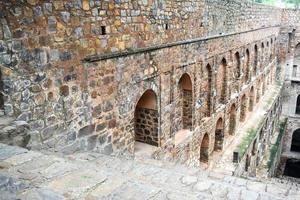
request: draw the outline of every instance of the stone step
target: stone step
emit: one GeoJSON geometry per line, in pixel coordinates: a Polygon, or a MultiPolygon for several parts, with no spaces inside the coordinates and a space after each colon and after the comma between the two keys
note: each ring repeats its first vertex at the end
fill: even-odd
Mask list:
{"type": "Polygon", "coordinates": [[[299,199],[300,192],[290,186],[282,187],[275,184],[270,180],[263,182],[230,176],[214,172],[208,172],[201,170],[163,161],[148,159],[133,160],[108,156],[95,153],[80,153],[66,156],[47,152],[42,153],[40,152],[30,151],[17,147],[0,144],[0,192],[6,198],[13,196],[22,199],[38,199],[48,195],[53,199],[126,199],[130,200],[139,199],[227,199],[233,199],[237,200],[242,199],[299,199]]]}

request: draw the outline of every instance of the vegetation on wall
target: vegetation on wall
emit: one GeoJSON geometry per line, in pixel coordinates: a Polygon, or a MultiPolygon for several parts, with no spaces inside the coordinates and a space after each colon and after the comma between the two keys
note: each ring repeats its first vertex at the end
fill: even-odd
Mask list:
{"type": "Polygon", "coordinates": [[[247,150],[250,144],[251,144],[255,137],[257,133],[257,130],[253,128],[252,128],[248,130],[246,136],[244,136],[241,142],[238,146],[239,153],[239,157],[242,158],[247,150]]]}
{"type": "Polygon", "coordinates": [[[274,164],[274,162],[278,154],[278,151],[281,140],[284,133],[286,124],[287,122],[287,118],[279,124],[279,133],[276,140],[275,144],[274,144],[271,146],[269,160],[267,165],[269,170],[270,168],[271,170],[271,168],[274,164]]]}

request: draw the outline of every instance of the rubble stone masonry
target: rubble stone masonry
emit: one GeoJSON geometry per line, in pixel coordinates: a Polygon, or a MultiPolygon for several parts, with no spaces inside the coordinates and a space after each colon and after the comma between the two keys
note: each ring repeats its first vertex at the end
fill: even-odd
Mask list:
{"type": "MultiPolygon", "coordinates": [[[[274,84],[277,65],[278,39],[281,29],[283,11],[277,8],[240,0],[218,1],[190,0],[186,1],[158,0],[103,0],[43,1],[42,0],[13,1],[0,1],[0,64],[2,76],[5,115],[13,117],[17,120],[26,121],[29,125],[30,140],[28,146],[35,149],[49,149],[66,153],[70,153],[80,150],[91,150],[107,154],[126,154],[133,155],[135,140],[142,141],[158,146],[157,151],[168,157],[177,158],[195,165],[199,165],[201,140],[208,133],[208,146],[206,150],[208,155],[214,150],[216,122],[221,117],[223,121],[222,134],[225,145],[229,130],[230,107],[233,103],[236,107],[236,127],[239,123],[242,95],[255,106],[254,94],[261,95],[262,83],[269,79],[269,84],[274,84]],[[146,90],[152,90],[157,96],[156,103],[157,111],[144,110],[135,106],[146,90]],[[192,135],[183,145],[182,151],[176,151],[175,136],[180,129],[180,122],[191,131],[192,135]],[[184,93],[183,107],[178,106],[180,93],[179,81],[183,74],[187,74],[191,80],[192,90],[184,93]],[[258,51],[257,70],[254,70],[255,45],[258,51]],[[144,126],[143,132],[150,132],[146,138],[139,134],[139,129],[144,126]],[[136,109],[140,109],[138,113],[138,120],[135,120],[136,109]],[[252,86],[255,92],[249,94],[252,86]],[[219,101],[221,95],[223,100],[219,101]]],[[[242,105],[243,111],[247,115],[248,110],[242,105]]]]}

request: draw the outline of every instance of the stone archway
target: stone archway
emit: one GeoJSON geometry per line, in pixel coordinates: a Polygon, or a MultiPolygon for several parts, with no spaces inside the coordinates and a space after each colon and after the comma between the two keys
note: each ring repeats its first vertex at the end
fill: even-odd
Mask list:
{"type": "Polygon", "coordinates": [[[241,103],[240,114],[240,121],[243,122],[244,122],[246,117],[247,107],[246,95],[244,94],[241,99],[241,103]]]}
{"type": "Polygon", "coordinates": [[[246,64],[244,72],[244,84],[245,84],[249,81],[250,77],[249,73],[250,69],[249,71],[250,63],[250,54],[248,48],[246,51],[246,64]]]}
{"type": "Polygon", "coordinates": [[[298,129],[294,131],[292,137],[291,147],[291,151],[298,152],[300,152],[300,129],[298,129]]]}
{"type": "Polygon", "coordinates": [[[296,109],[295,113],[298,114],[300,114],[300,95],[298,95],[296,103],[296,109]]]}
{"type": "Polygon", "coordinates": [[[250,90],[249,99],[249,111],[252,112],[254,107],[254,87],[252,86],[250,90]]]}
{"type": "Polygon", "coordinates": [[[257,72],[258,60],[258,48],[256,44],[254,47],[254,59],[253,74],[254,78],[255,77],[257,72]]]}
{"type": "Polygon", "coordinates": [[[134,123],[135,141],[136,141],[148,144],[155,146],[158,146],[159,142],[158,133],[158,118],[159,118],[157,106],[157,97],[154,91],[152,90],[147,90],[140,98],[136,106],[134,116],[134,123]]]}
{"type": "Polygon", "coordinates": [[[201,143],[200,154],[200,162],[208,163],[209,159],[209,137],[207,133],[206,133],[203,138],[201,143]]]}
{"type": "Polygon", "coordinates": [[[223,149],[224,137],[223,121],[224,120],[220,117],[217,122],[216,125],[215,132],[215,136],[214,151],[221,151],[223,149]]]}
{"type": "Polygon", "coordinates": [[[207,76],[207,108],[206,115],[208,118],[211,114],[211,109],[212,105],[211,101],[212,85],[212,69],[210,65],[211,64],[207,64],[206,68],[207,76]]]}
{"type": "Polygon", "coordinates": [[[236,127],[236,108],[235,104],[232,104],[231,109],[230,107],[229,122],[229,135],[234,135],[236,127]]]}
{"type": "Polygon", "coordinates": [[[256,103],[258,103],[260,99],[261,91],[260,92],[261,88],[261,80],[259,79],[256,87],[257,89],[256,99],[256,103]]]}
{"type": "Polygon", "coordinates": [[[217,103],[220,104],[224,104],[226,100],[227,81],[226,74],[227,62],[225,58],[223,58],[217,72],[216,82],[217,98],[217,103]]]}
{"type": "Polygon", "coordinates": [[[247,153],[246,157],[245,166],[245,170],[247,173],[250,165],[251,159],[247,153]]]}
{"type": "Polygon", "coordinates": [[[234,68],[233,70],[234,74],[233,72],[234,76],[234,86],[235,92],[238,92],[240,90],[239,85],[239,81],[241,74],[241,65],[240,56],[239,52],[236,52],[234,55],[234,68]]]}
{"type": "Polygon", "coordinates": [[[181,119],[182,129],[192,129],[192,119],[193,105],[193,101],[192,82],[190,76],[186,73],[181,76],[181,77],[178,84],[180,100],[181,112],[181,119]]]}

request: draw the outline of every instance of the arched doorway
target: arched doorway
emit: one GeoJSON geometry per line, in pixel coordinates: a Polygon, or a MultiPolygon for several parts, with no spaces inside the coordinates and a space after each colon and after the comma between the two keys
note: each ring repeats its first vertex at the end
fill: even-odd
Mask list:
{"type": "Polygon", "coordinates": [[[236,127],[236,108],[235,104],[232,104],[231,108],[230,109],[229,124],[229,135],[234,135],[236,127]]]}
{"type": "Polygon", "coordinates": [[[291,151],[298,152],[300,152],[300,129],[298,129],[293,132],[291,147],[291,151]]]}
{"type": "Polygon", "coordinates": [[[193,101],[192,82],[190,76],[186,73],[182,75],[179,81],[178,85],[180,93],[180,99],[181,111],[181,115],[182,129],[192,129],[192,117],[193,105],[193,101]]]}
{"type": "Polygon", "coordinates": [[[246,64],[244,72],[244,84],[246,84],[250,78],[249,75],[250,77],[249,72],[250,58],[250,54],[248,49],[246,49],[246,64]]]}
{"type": "Polygon", "coordinates": [[[255,156],[257,151],[257,140],[256,138],[254,142],[253,143],[252,150],[251,154],[252,152],[252,156],[255,156]]]}
{"type": "Polygon", "coordinates": [[[154,146],[158,146],[159,139],[158,138],[158,120],[159,114],[158,116],[157,101],[157,97],[154,91],[152,90],[147,90],[140,98],[136,106],[134,116],[134,121],[135,141],[136,141],[152,145],[154,146]]]}
{"type": "Polygon", "coordinates": [[[245,166],[245,170],[247,173],[250,165],[250,161],[251,161],[249,156],[247,153],[246,157],[245,166]]]}
{"type": "Polygon", "coordinates": [[[206,133],[203,138],[201,143],[200,156],[200,162],[202,162],[207,163],[209,159],[209,138],[207,133],[206,133]]]}
{"type": "Polygon", "coordinates": [[[252,86],[250,90],[249,101],[249,111],[252,112],[253,111],[254,103],[254,87],[252,86]]]}
{"type": "Polygon", "coordinates": [[[265,53],[264,44],[262,41],[261,48],[261,62],[260,64],[261,70],[265,67],[263,67],[265,62],[265,53]]]}
{"type": "Polygon", "coordinates": [[[294,113],[299,114],[300,114],[300,95],[298,95],[296,105],[296,112],[294,113]]]}
{"type": "Polygon", "coordinates": [[[233,72],[234,70],[234,81],[235,91],[238,92],[239,90],[239,81],[241,73],[241,69],[240,69],[241,67],[240,56],[239,52],[236,52],[234,55],[234,62],[235,66],[233,72]]]}
{"type": "Polygon", "coordinates": [[[4,109],[4,103],[3,90],[4,88],[3,87],[2,74],[0,69],[0,111],[4,109]]]}
{"type": "Polygon", "coordinates": [[[216,84],[217,94],[217,100],[218,104],[224,104],[226,99],[226,90],[227,88],[226,83],[227,85],[226,73],[227,63],[225,58],[223,58],[217,72],[216,84]]]}
{"type": "Polygon", "coordinates": [[[223,149],[224,136],[223,123],[223,119],[221,118],[219,118],[216,124],[215,132],[215,136],[214,151],[219,151],[223,149]]]}
{"type": "Polygon", "coordinates": [[[247,107],[246,95],[244,94],[241,99],[241,103],[240,116],[240,121],[243,122],[244,122],[246,117],[247,107]]]}
{"type": "Polygon", "coordinates": [[[211,101],[212,85],[212,70],[210,65],[208,63],[206,67],[207,77],[207,108],[206,115],[208,118],[211,114],[211,101]]]}
{"type": "Polygon", "coordinates": [[[258,58],[258,48],[256,44],[254,47],[254,63],[253,70],[253,74],[255,77],[257,72],[258,58]]]}
{"type": "Polygon", "coordinates": [[[257,90],[256,99],[256,103],[258,103],[260,99],[260,95],[261,91],[260,92],[261,88],[261,82],[259,78],[257,85],[257,90]]]}

